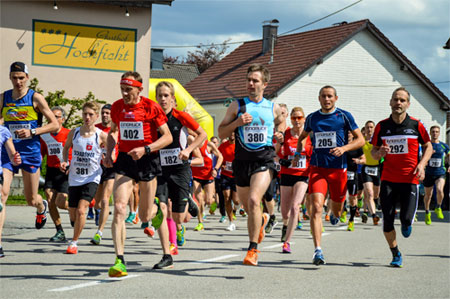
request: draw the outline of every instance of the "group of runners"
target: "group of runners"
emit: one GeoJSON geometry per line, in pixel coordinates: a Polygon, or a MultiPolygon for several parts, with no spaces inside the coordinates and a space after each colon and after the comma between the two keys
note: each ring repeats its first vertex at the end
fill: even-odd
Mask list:
{"type": "MultiPolygon", "coordinates": [[[[279,195],[283,227],[281,231],[282,253],[291,253],[291,239],[296,227],[301,227],[299,212],[303,207],[304,219],[309,219],[314,245],[313,264],[326,264],[321,244],[323,209],[328,198],[329,221],[333,225],[346,221],[347,209],[350,214],[347,224],[348,231],[354,231],[354,217],[359,214],[359,200],[364,197],[364,211],[361,216],[366,223],[368,210],[376,226],[380,219],[376,212],[376,203],[380,203],[383,219],[383,232],[392,254],[391,266],[402,267],[402,256],[398,248],[394,224],[396,209],[400,205],[401,234],[407,239],[411,234],[419,197],[418,183],[422,180],[425,187],[425,224],[431,224],[430,201],[435,187],[437,200],[435,212],[440,219],[444,218],[441,207],[446,173],[445,160],[450,152],[448,145],[439,141],[439,126],[430,127],[431,139],[422,122],[406,114],[410,104],[410,93],[403,87],[395,89],[390,99],[391,115],[377,124],[367,120],[362,134],[350,112],[335,107],[338,97],[335,87],[323,86],[319,92],[320,109],[306,116],[301,107],[295,107],[289,112],[285,105],[279,105],[264,98],[263,94],[271,78],[267,68],[256,63],[247,69],[246,84],[248,97],[232,102],[218,128],[221,144],[216,137],[208,142],[206,133],[188,113],[176,109],[175,90],[171,83],[163,81],[156,86],[156,102],[142,96],[142,78],[138,72],[126,72],[121,76],[120,87],[122,98],[101,108],[94,102],[86,102],[82,109],[83,126],[70,130],[64,128],[65,112],[61,107],[49,107],[43,96],[28,88],[28,69],[24,63],[14,62],[9,73],[14,88],[3,93],[0,98],[4,126],[0,126],[1,159],[3,175],[0,209],[0,241],[6,212],[5,206],[14,174],[22,169],[24,192],[28,205],[36,207],[36,229],[45,225],[49,211],[57,232],[49,241],[66,241],[58,209],[67,209],[74,232],[65,253],[78,254],[78,241],[86,221],[86,212],[95,198],[97,230],[90,243],[100,245],[109,213],[109,200],[113,194],[114,209],[111,229],[116,258],[108,272],[111,277],[127,276],[125,257],[126,223],[140,220],[145,234],[152,236],[156,230],[159,235],[163,256],[153,269],[173,268],[173,257],[186,242],[184,223],[197,216],[198,222],[195,231],[203,230],[208,205],[212,214],[219,203],[221,214],[220,222],[228,222],[227,231],[236,231],[236,212],[247,217],[249,244],[243,264],[256,266],[258,262],[258,245],[277,224],[275,213],[276,183],[280,185],[279,195]],[[38,192],[42,156],[47,156],[47,170],[44,188],[46,199],[42,199],[38,192]],[[134,199],[137,208],[126,218],[129,199],[134,199]],[[47,119],[46,125],[42,125],[42,114],[47,119]],[[293,126],[288,127],[288,116],[293,126]],[[350,198],[345,205],[347,192],[350,198]],[[101,114],[101,123],[96,123],[101,114]]],[[[5,255],[0,243],[0,258],[5,255]]]]}

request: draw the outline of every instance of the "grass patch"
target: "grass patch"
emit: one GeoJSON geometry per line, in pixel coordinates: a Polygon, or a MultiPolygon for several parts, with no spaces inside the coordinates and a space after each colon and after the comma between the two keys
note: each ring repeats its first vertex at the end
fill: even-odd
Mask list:
{"type": "MultiPolygon", "coordinates": [[[[27,205],[27,203],[24,195],[10,195],[7,200],[6,205],[27,205]]],[[[43,198],[45,199],[45,195],[43,190],[40,189],[38,192],[42,197],[43,198]]]]}

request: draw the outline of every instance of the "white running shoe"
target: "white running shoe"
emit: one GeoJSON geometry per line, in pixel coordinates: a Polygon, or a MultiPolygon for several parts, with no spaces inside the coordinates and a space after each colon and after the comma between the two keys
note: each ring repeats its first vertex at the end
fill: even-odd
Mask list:
{"type": "Polygon", "coordinates": [[[225,229],[228,231],[235,231],[236,229],[236,225],[234,223],[230,223],[228,227],[225,229]]]}

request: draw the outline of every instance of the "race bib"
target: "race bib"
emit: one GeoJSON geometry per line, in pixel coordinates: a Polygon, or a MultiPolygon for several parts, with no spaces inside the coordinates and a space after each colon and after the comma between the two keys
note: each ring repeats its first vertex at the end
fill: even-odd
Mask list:
{"type": "Polygon", "coordinates": [[[355,178],[355,172],[349,171],[347,171],[347,180],[354,180],[355,178]]]}
{"type": "Polygon", "coordinates": [[[18,140],[31,139],[31,137],[25,138],[20,138],[16,135],[16,131],[20,130],[21,129],[26,129],[30,130],[31,129],[31,125],[29,123],[27,124],[11,124],[9,125],[9,129],[11,133],[12,137],[14,140],[18,140]]]}
{"type": "Polygon", "coordinates": [[[225,168],[225,170],[233,172],[231,171],[233,171],[232,168],[232,162],[226,161],[225,168]]]}
{"type": "Polygon", "coordinates": [[[245,143],[260,144],[266,144],[267,140],[267,131],[268,127],[266,126],[245,126],[243,127],[244,133],[244,139],[245,143]]]}
{"type": "Polygon", "coordinates": [[[334,148],[336,147],[336,132],[332,131],[328,132],[319,132],[315,133],[315,147],[319,149],[334,148]]]}
{"type": "Polygon", "coordinates": [[[429,163],[428,161],[428,165],[431,167],[435,167],[437,168],[441,167],[442,163],[442,159],[436,158],[430,158],[429,163]]]}
{"type": "Polygon", "coordinates": [[[276,169],[277,172],[280,172],[281,168],[281,166],[278,162],[274,162],[276,169]]]}
{"type": "Polygon", "coordinates": [[[388,138],[384,140],[386,140],[386,144],[390,147],[390,151],[389,154],[407,154],[408,152],[408,142],[407,138],[401,137],[397,138],[388,138]]]}
{"type": "MultiPolygon", "coordinates": [[[[288,167],[290,168],[297,169],[306,169],[306,156],[302,155],[300,157],[299,155],[299,160],[296,165],[292,165],[288,167]]],[[[294,156],[289,156],[289,160],[293,160],[294,158],[294,156]]]]}
{"type": "Polygon", "coordinates": [[[121,140],[135,141],[140,140],[144,140],[143,123],[141,122],[120,122],[120,136],[121,140]]]}
{"type": "Polygon", "coordinates": [[[62,143],[50,143],[48,144],[47,145],[48,151],[48,155],[51,156],[57,156],[62,154],[63,148],[62,143]]]}
{"type": "Polygon", "coordinates": [[[174,148],[172,149],[163,149],[158,152],[160,152],[161,164],[162,166],[166,166],[177,165],[182,164],[182,161],[178,156],[180,152],[180,148],[174,148]]]}
{"type": "Polygon", "coordinates": [[[378,175],[378,167],[372,167],[366,166],[365,168],[365,172],[367,175],[376,176],[378,175]]]}

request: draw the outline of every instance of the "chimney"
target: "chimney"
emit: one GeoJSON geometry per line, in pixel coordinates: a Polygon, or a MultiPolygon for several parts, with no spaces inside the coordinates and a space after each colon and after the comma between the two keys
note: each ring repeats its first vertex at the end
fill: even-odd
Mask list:
{"type": "Polygon", "coordinates": [[[279,21],[276,19],[272,19],[274,20],[268,20],[263,22],[263,30],[262,49],[262,53],[263,55],[269,51],[271,51],[274,46],[275,46],[277,34],[278,25],[279,21]]]}
{"type": "Polygon", "coordinates": [[[163,59],[164,61],[163,54],[163,49],[153,48],[151,50],[151,64],[150,66],[151,70],[163,70],[163,59]]]}

